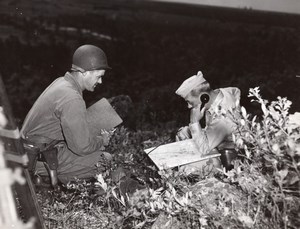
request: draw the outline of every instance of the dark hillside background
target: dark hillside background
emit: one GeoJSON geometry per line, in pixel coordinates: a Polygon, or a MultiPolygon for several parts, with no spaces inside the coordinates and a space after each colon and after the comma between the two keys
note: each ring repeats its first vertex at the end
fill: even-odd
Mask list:
{"type": "Polygon", "coordinates": [[[84,94],[88,105],[103,97],[110,97],[122,94],[130,95],[135,105],[134,117],[139,127],[151,124],[158,125],[164,123],[180,126],[188,121],[188,112],[185,102],[173,93],[183,80],[201,70],[213,87],[237,86],[242,90],[242,103],[250,112],[257,113],[258,108],[251,104],[247,95],[250,87],[260,86],[264,99],[272,100],[279,96],[288,97],[293,103],[291,112],[300,111],[299,87],[300,79],[295,75],[300,75],[300,15],[267,13],[248,10],[239,10],[193,6],[177,4],[153,3],[145,1],[65,0],[31,0],[1,0],[0,5],[0,70],[16,116],[21,123],[35,100],[51,81],[65,73],[70,67],[70,60],[73,52],[80,44],[89,43],[98,45],[104,49],[107,54],[109,62],[113,69],[104,77],[104,83],[92,94],[84,94]]]}

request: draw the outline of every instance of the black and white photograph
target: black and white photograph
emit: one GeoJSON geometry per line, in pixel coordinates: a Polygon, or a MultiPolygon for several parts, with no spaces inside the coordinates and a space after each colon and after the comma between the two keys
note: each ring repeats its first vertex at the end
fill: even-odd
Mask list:
{"type": "Polygon", "coordinates": [[[300,0],[0,0],[0,229],[39,229],[241,229],[296,229],[300,227],[300,0]]]}

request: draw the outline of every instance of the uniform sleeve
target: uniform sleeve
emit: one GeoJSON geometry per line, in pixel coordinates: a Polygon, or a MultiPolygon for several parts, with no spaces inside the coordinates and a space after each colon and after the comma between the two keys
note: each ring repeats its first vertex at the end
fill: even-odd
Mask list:
{"type": "Polygon", "coordinates": [[[227,138],[235,129],[235,124],[228,118],[223,117],[221,118],[217,118],[211,122],[209,126],[205,129],[202,129],[199,123],[194,123],[189,126],[191,131],[192,137],[194,140],[198,148],[202,155],[209,153],[211,150],[215,148],[227,138]]]}
{"type": "Polygon", "coordinates": [[[181,127],[178,131],[175,138],[176,138],[176,141],[180,141],[192,138],[191,133],[191,132],[188,126],[183,126],[185,127],[181,127]]]}
{"type": "Polygon", "coordinates": [[[191,132],[192,138],[196,144],[199,152],[202,154],[200,155],[204,155],[208,153],[209,153],[209,148],[208,139],[206,133],[201,127],[199,123],[193,123],[189,125],[189,128],[191,132]]]}
{"type": "Polygon", "coordinates": [[[101,149],[103,143],[101,139],[91,135],[88,125],[86,117],[86,107],[84,102],[79,99],[75,99],[63,105],[61,115],[61,124],[64,136],[66,140],[68,148],[75,153],[79,155],[87,155],[101,149]]]}
{"type": "Polygon", "coordinates": [[[233,133],[236,128],[236,126],[230,118],[225,117],[221,117],[214,120],[213,120],[206,130],[206,132],[209,144],[209,149],[211,150],[215,148],[221,144],[227,137],[233,133]]]}

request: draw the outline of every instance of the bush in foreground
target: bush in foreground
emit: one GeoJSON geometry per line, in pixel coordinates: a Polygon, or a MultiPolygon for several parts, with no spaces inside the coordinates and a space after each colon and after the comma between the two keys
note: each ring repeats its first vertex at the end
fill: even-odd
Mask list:
{"type": "MultiPolygon", "coordinates": [[[[144,157],[143,148],[146,144],[155,146],[168,140],[172,130],[166,131],[140,131],[134,132],[121,128],[116,131],[110,146],[110,151],[115,155],[114,164],[103,173],[99,173],[94,182],[77,181],[67,185],[61,193],[50,192],[46,201],[41,202],[46,223],[51,227],[60,228],[203,228],[299,228],[300,191],[299,187],[300,175],[300,119],[298,113],[292,115],[288,113],[291,103],[284,97],[270,103],[260,97],[259,88],[250,89],[249,96],[261,105],[262,117],[252,117],[242,106],[240,117],[231,117],[238,123],[238,128],[234,136],[236,146],[239,151],[239,157],[234,163],[234,169],[227,172],[221,170],[216,174],[204,177],[200,173],[187,176],[175,170],[157,171],[149,159],[144,157]],[[130,171],[130,176],[134,178],[138,188],[135,192],[130,191],[124,192],[121,181],[112,179],[112,175],[120,165],[130,171]]],[[[41,192],[40,196],[46,194],[41,192]]]]}

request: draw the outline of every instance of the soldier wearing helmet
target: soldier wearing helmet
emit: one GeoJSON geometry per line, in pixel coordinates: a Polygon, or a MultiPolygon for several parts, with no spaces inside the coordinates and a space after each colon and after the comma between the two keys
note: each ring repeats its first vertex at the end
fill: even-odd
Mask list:
{"type": "MultiPolygon", "coordinates": [[[[58,178],[61,182],[65,183],[75,178],[89,178],[94,176],[96,172],[96,163],[104,159],[110,159],[111,156],[106,152],[102,152],[104,148],[109,142],[109,136],[107,133],[100,136],[94,136],[88,126],[86,111],[86,105],[83,99],[82,94],[84,90],[93,91],[97,85],[102,83],[102,78],[107,70],[110,69],[104,51],[98,47],[89,44],[78,47],[73,55],[71,70],[65,73],[64,77],[60,77],[50,84],[35,102],[24,121],[21,132],[23,140],[29,148],[34,145],[39,151],[47,150],[51,150],[54,146],[57,150],[57,172],[58,178]]],[[[48,174],[45,168],[41,163],[37,163],[35,173],[47,176],[48,174]]]]}

